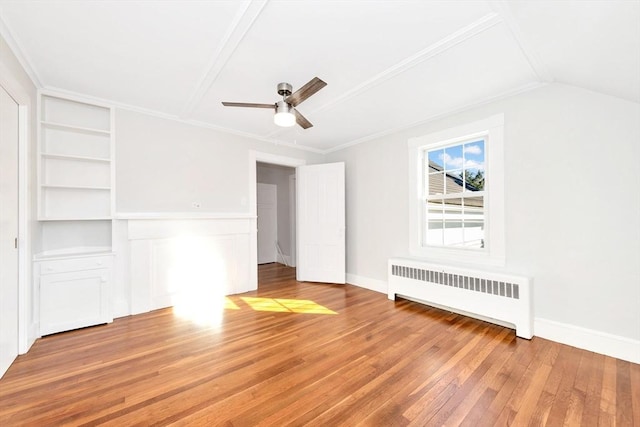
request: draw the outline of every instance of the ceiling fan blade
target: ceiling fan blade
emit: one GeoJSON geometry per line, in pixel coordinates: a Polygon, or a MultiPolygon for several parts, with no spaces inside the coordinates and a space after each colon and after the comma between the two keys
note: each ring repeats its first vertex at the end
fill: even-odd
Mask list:
{"type": "Polygon", "coordinates": [[[313,124],[306,119],[296,108],[292,109],[296,119],[297,124],[303,128],[303,129],[307,129],[308,128],[313,127],[313,124]]]}
{"type": "Polygon", "coordinates": [[[228,102],[222,102],[223,105],[229,107],[239,107],[258,108],[275,109],[275,104],[266,104],[250,103],[228,102]]]}
{"type": "Polygon", "coordinates": [[[328,84],[317,77],[315,77],[295,92],[287,97],[285,101],[295,107],[298,105],[327,85],[328,84]]]}

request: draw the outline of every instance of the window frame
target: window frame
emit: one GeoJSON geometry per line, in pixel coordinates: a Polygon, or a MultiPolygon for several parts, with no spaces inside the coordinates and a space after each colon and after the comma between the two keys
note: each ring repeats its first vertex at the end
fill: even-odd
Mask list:
{"type": "Polygon", "coordinates": [[[505,222],[504,207],[504,114],[498,114],[488,118],[410,139],[408,143],[409,151],[410,223],[409,232],[410,252],[412,256],[450,263],[463,263],[504,266],[505,262],[504,235],[505,222]],[[425,186],[427,182],[425,175],[425,155],[427,151],[472,141],[472,139],[484,139],[486,180],[484,194],[485,226],[484,249],[447,246],[429,246],[423,242],[426,231],[426,212],[427,208],[425,186]]]}

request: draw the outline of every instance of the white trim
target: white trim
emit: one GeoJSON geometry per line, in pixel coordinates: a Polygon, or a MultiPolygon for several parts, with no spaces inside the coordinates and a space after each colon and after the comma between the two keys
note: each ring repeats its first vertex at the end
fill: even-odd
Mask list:
{"type": "Polygon", "coordinates": [[[549,83],[553,82],[554,80],[547,67],[541,60],[534,50],[532,49],[512,12],[507,1],[503,0],[488,0],[488,5],[492,10],[500,15],[523,54],[527,60],[532,70],[540,80],[549,83]]]}
{"type": "Polygon", "coordinates": [[[34,255],[33,260],[34,262],[43,261],[89,258],[99,256],[116,256],[115,252],[112,251],[110,247],[98,247],[91,251],[78,251],[74,252],[66,249],[55,251],[42,252],[34,255]]]}
{"type": "Polygon", "coordinates": [[[534,335],[538,337],[547,339],[586,350],[591,351],[635,363],[640,365],[640,340],[635,340],[628,338],[572,325],[541,318],[534,318],[534,335]]]}
{"type": "MultiPolygon", "coordinates": [[[[542,338],[601,354],[636,363],[640,363],[640,341],[594,330],[541,318],[534,318],[534,337],[542,338]]],[[[366,289],[386,294],[388,287],[387,282],[347,273],[347,283],[366,289]]],[[[451,310],[448,306],[446,309],[451,310]]]]}
{"type": "Polygon", "coordinates": [[[292,267],[296,267],[296,255],[297,251],[296,246],[296,234],[297,230],[296,223],[297,225],[296,210],[296,177],[295,173],[289,176],[289,217],[290,239],[290,254],[288,258],[288,265],[292,267]]]}
{"type": "Polygon", "coordinates": [[[29,132],[29,107],[25,105],[19,105],[18,166],[18,208],[19,212],[18,219],[18,257],[19,313],[18,350],[19,354],[27,353],[37,337],[37,326],[29,324],[27,313],[31,312],[28,305],[29,296],[33,297],[34,292],[27,292],[30,282],[28,272],[31,266],[30,257],[30,236],[28,224],[29,200],[28,184],[29,132]],[[35,334],[30,331],[36,330],[35,334]]]}
{"type": "Polygon", "coordinates": [[[289,267],[296,267],[291,265],[291,256],[282,254],[281,256],[278,252],[277,257],[280,260],[276,260],[277,263],[281,263],[289,267]]]}
{"type": "MultiPolygon", "coordinates": [[[[445,52],[468,39],[481,33],[499,24],[503,21],[497,13],[491,12],[465,27],[431,45],[374,76],[366,81],[347,91],[323,105],[308,113],[312,116],[322,111],[329,109],[354,97],[414,67],[427,60],[437,56],[445,52]]],[[[269,138],[286,130],[280,129],[268,134],[269,138]]]]}
{"type": "MultiPolygon", "coordinates": [[[[56,98],[66,101],[71,101],[83,104],[86,104],[91,107],[99,107],[105,109],[111,109],[112,105],[107,101],[90,96],[69,91],[47,88],[42,88],[38,90],[38,97],[41,98],[43,97],[56,98]]],[[[112,130],[102,130],[98,129],[94,130],[90,129],[88,130],[99,133],[109,134],[112,130]]],[[[76,128],[74,126],[66,125],[62,124],[61,126],[76,128]]],[[[40,123],[46,124],[46,122],[40,121],[40,123]]]]}
{"type": "Polygon", "coordinates": [[[250,0],[245,3],[234,19],[218,50],[211,59],[207,67],[205,72],[192,92],[182,112],[182,117],[190,115],[200,102],[210,88],[217,79],[223,68],[231,57],[242,40],[252,27],[254,23],[264,8],[267,2],[266,0],[250,0]]]}
{"type": "Polygon", "coordinates": [[[3,38],[18,61],[24,70],[36,87],[42,87],[42,80],[33,66],[25,51],[17,40],[13,37],[13,33],[7,24],[2,18],[2,14],[0,12],[0,34],[3,38]]]}
{"type": "Polygon", "coordinates": [[[385,281],[374,279],[353,274],[347,273],[346,276],[346,282],[352,285],[387,295],[388,291],[388,283],[385,281]]]}
{"type": "Polygon", "coordinates": [[[408,140],[408,150],[409,172],[408,176],[410,193],[409,202],[409,249],[412,256],[426,258],[433,262],[443,262],[451,264],[463,263],[498,266],[505,266],[505,250],[504,227],[505,220],[504,203],[504,114],[497,114],[484,119],[443,130],[408,140]],[[476,137],[480,134],[486,135],[485,149],[486,155],[485,160],[489,170],[487,174],[487,194],[485,198],[485,208],[487,213],[485,228],[487,248],[483,251],[473,251],[461,249],[424,246],[422,242],[423,230],[423,180],[421,176],[423,167],[422,152],[426,149],[476,137]]]}
{"type": "Polygon", "coordinates": [[[177,116],[166,113],[109,100],[102,98],[79,94],[75,92],[53,87],[48,87],[43,90],[56,96],[68,97],[72,97],[83,100],[97,105],[108,106],[147,115],[152,117],[156,117],[206,129],[211,129],[220,132],[247,138],[276,145],[280,145],[301,150],[320,154],[324,154],[323,150],[296,144],[242,131],[227,128],[195,120],[181,118],[177,116]]]}
{"type": "Polygon", "coordinates": [[[257,217],[250,213],[199,212],[115,212],[114,219],[122,220],[157,219],[254,219],[257,217]]]}
{"type": "Polygon", "coordinates": [[[35,296],[34,289],[31,285],[31,249],[29,219],[30,202],[29,197],[29,139],[30,135],[29,128],[31,103],[29,97],[9,72],[4,72],[4,64],[0,63],[0,84],[15,101],[18,105],[18,236],[18,354],[25,354],[39,336],[37,325],[29,324],[29,319],[37,316],[29,316],[34,309],[33,304],[29,307],[29,299],[33,303],[35,296]]]}
{"type": "Polygon", "coordinates": [[[257,289],[258,282],[257,271],[257,172],[257,163],[260,162],[295,168],[307,164],[305,159],[282,156],[253,150],[249,150],[249,210],[252,217],[250,233],[250,266],[251,270],[250,281],[250,285],[252,289],[257,289]]]}
{"type": "Polygon", "coordinates": [[[507,98],[536,89],[547,86],[547,83],[534,82],[525,84],[517,88],[506,91],[494,96],[490,96],[473,102],[468,103],[456,108],[450,109],[411,123],[368,135],[337,146],[323,151],[322,154],[327,154],[338,151],[373,140],[386,136],[396,134],[419,126],[424,125],[442,118],[451,116],[471,109],[507,98]]]}
{"type": "Polygon", "coordinates": [[[97,104],[108,105],[112,107],[173,121],[189,125],[213,130],[250,139],[323,155],[342,150],[366,142],[432,122],[441,118],[453,115],[470,109],[546,86],[548,83],[533,82],[525,84],[515,89],[509,90],[494,96],[490,96],[428,117],[411,123],[368,135],[328,149],[319,149],[255,134],[244,132],[190,119],[184,119],[170,114],[96,97],[80,94],[62,89],[51,87],[42,90],[58,96],[73,97],[97,104]]]}

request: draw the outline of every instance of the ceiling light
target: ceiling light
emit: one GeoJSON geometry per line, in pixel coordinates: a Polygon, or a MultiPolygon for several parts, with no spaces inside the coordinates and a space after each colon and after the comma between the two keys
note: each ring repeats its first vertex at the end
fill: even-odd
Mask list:
{"type": "Polygon", "coordinates": [[[291,127],[296,124],[296,120],[295,116],[292,112],[292,108],[291,105],[284,101],[280,101],[276,103],[276,112],[274,116],[274,123],[279,126],[284,127],[291,127]]]}

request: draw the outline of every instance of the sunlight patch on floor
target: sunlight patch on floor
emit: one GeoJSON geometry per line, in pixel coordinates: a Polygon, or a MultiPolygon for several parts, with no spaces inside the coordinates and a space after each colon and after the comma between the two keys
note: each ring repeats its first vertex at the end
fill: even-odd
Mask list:
{"type": "Polygon", "coordinates": [[[251,297],[241,297],[235,301],[230,297],[222,297],[210,291],[206,292],[199,288],[199,292],[177,294],[173,295],[173,312],[178,316],[202,326],[218,326],[222,323],[224,310],[241,310],[247,306],[255,311],[306,314],[334,315],[338,313],[310,300],[251,297]],[[241,300],[245,304],[238,304],[241,300]]]}
{"type": "Polygon", "coordinates": [[[228,297],[225,297],[224,308],[224,309],[229,310],[240,310],[240,307],[228,297]]]}
{"type": "Polygon", "coordinates": [[[247,297],[241,297],[242,300],[251,307],[251,308],[256,311],[281,312],[289,312],[290,310],[278,303],[273,299],[269,298],[247,297]]]}
{"type": "Polygon", "coordinates": [[[287,299],[251,297],[241,297],[241,299],[251,307],[254,311],[284,312],[288,312],[308,314],[339,314],[327,308],[310,300],[287,299]]]}

